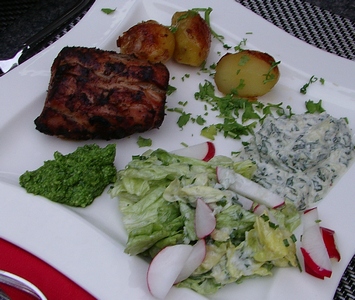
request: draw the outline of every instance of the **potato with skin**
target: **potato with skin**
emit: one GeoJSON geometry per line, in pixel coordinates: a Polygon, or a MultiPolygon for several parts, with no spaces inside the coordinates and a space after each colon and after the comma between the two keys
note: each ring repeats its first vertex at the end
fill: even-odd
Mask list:
{"type": "Polygon", "coordinates": [[[266,53],[253,50],[244,50],[234,54],[228,53],[221,58],[217,64],[214,80],[219,91],[225,94],[236,93],[238,96],[248,98],[256,98],[265,94],[273,88],[279,79],[280,73],[276,62],[273,57],[266,53]]]}
{"type": "Polygon", "coordinates": [[[117,41],[117,45],[120,49],[122,54],[134,54],[137,58],[149,61],[153,63],[157,63],[161,62],[164,63],[170,59],[174,53],[175,43],[175,38],[173,33],[169,29],[169,28],[153,20],[142,22],[135,25],[122,34],[117,41]]]}
{"type": "Polygon", "coordinates": [[[172,26],[175,37],[175,50],[173,56],[174,60],[179,63],[199,67],[207,58],[211,44],[211,32],[209,27],[205,20],[196,12],[189,10],[190,11],[176,12],[172,18],[172,26]]]}

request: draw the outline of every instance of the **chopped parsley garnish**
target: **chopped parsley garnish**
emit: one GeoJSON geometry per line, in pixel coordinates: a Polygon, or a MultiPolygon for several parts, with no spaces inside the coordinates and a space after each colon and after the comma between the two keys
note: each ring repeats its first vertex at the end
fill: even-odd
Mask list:
{"type": "Polygon", "coordinates": [[[216,135],[217,135],[217,130],[216,125],[209,125],[211,126],[204,127],[201,131],[201,136],[203,136],[211,140],[214,140],[216,135]]]}
{"type": "Polygon", "coordinates": [[[116,11],[116,7],[115,9],[107,8],[103,8],[100,10],[106,14],[111,14],[115,12],[116,11]]]}
{"type": "Polygon", "coordinates": [[[284,108],[282,108],[282,103],[278,104],[264,104],[258,101],[251,101],[245,98],[241,98],[237,96],[237,90],[232,93],[222,97],[215,96],[215,86],[210,82],[205,80],[205,83],[199,85],[199,92],[195,92],[195,99],[207,102],[208,104],[212,106],[211,111],[219,111],[218,117],[224,120],[220,123],[202,128],[201,135],[213,140],[219,131],[226,137],[230,137],[235,139],[239,139],[243,136],[246,136],[253,133],[258,123],[262,123],[266,116],[274,112],[279,115],[288,115],[284,108]],[[240,123],[237,118],[242,118],[240,123]]]}
{"type": "Polygon", "coordinates": [[[185,107],[188,103],[188,101],[182,102],[183,101],[179,101],[178,104],[185,107]]]}
{"type": "Polygon", "coordinates": [[[181,108],[176,107],[174,108],[168,108],[167,111],[172,112],[174,112],[182,114],[183,113],[183,109],[181,108]]]}
{"type": "Polygon", "coordinates": [[[260,216],[265,222],[268,222],[269,221],[269,217],[267,215],[263,214],[260,216]]]}
{"type": "Polygon", "coordinates": [[[196,119],[196,123],[199,125],[203,125],[207,122],[206,121],[201,115],[198,115],[196,119]]]}
{"type": "Polygon", "coordinates": [[[290,237],[291,240],[295,243],[297,240],[296,236],[295,236],[293,233],[290,237]]]}
{"type": "Polygon", "coordinates": [[[177,88],[173,86],[169,85],[168,84],[167,95],[170,95],[177,90],[177,88]]]}
{"type": "Polygon", "coordinates": [[[152,140],[149,138],[147,138],[147,139],[140,136],[139,136],[137,141],[137,145],[141,148],[142,147],[148,147],[152,146],[152,140]]]}
{"type": "Polygon", "coordinates": [[[281,63],[280,61],[276,62],[272,62],[272,63],[268,71],[268,73],[264,74],[265,78],[263,81],[264,85],[265,84],[268,82],[275,80],[275,74],[272,73],[272,71],[275,67],[281,63]]]}
{"type": "Polygon", "coordinates": [[[302,87],[301,86],[300,93],[302,94],[306,94],[307,92],[307,90],[310,85],[318,80],[318,78],[313,75],[306,84],[302,87]]]}
{"type": "Polygon", "coordinates": [[[244,66],[250,59],[251,58],[247,55],[243,55],[240,59],[238,63],[239,66],[244,66]]]}
{"type": "Polygon", "coordinates": [[[190,119],[191,115],[191,113],[186,113],[183,111],[177,122],[178,126],[181,128],[187,124],[190,119]]]}
{"type": "Polygon", "coordinates": [[[240,51],[244,50],[244,46],[246,46],[247,39],[244,38],[239,44],[234,47],[234,51],[236,52],[240,52],[240,51]]]}
{"type": "Polygon", "coordinates": [[[218,34],[212,29],[210,19],[210,15],[213,10],[211,7],[207,7],[209,8],[193,8],[192,11],[199,12],[204,12],[204,20],[205,20],[207,24],[210,29],[212,36],[218,40],[219,42],[223,43],[224,37],[224,36],[218,34]]]}
{"type": "Polygon", "coordinates": [[[190,76],[190,74],[185,74],[181,79],[183,81],[186,79],[184,78],[189,78],[190,76]]]}
{"type": "Polygon", "coordinates": [[[305,102],[306,108],[307,109],[306,113],[314,114],[315,113],[320,113],[325,112],[325,110],[322,106],[322,100],[319,100],[319,101],[315,103],[314,101],[310,100],[305,102]]]}
{"type": "Polygon", "coordinates": [[[273,229],[276,229],[280,226],[272,222],[269,222],[269,227],[273,229]]]}

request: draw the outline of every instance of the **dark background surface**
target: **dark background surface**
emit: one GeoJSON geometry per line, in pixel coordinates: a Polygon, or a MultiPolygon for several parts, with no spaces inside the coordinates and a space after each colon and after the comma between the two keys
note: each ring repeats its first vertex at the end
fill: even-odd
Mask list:
{"type": "MultiPolygon", "coordinates": [[[[73,7],[76,2],[81,0],[0,0],[0,59],[11,58],[26,40],[33,34],[49,24],[73,7]]],[[[355,0],[299,0],[304,1],[338,15],[349,19],[355,23],[355,0]]],[[[48,40],[43,43],[24,58],[26,59],[42,49],[45,44],[52,41],[48,40]]],[[[54,39],[52,37],[61,33],[57,32],[49,38],[54,39]]]]}
{"type": "Polygon", "coordinates": [[[329,11],[333,13],[349,19],[355,22],[355,0],[306,0],[304,1],[314,5],[315,5],[321,8],[329,11]]]}
{"type": "MultiPolygon", "coordinates": [[[[69,11],[78,3],[82,0],[0,0],[0,59],[10,58],[14,55],[25,41],[33,35],[69,11]]],[[[71,20],[58,29],[53,31],[51,35],[31,51],[24,59],[28,58],[40,50],[58,35],[62,35],[67,30],[66,28],[71,22],[71,20]]],[[[77,14],[73,19],[78,16],[77,14]]]]}

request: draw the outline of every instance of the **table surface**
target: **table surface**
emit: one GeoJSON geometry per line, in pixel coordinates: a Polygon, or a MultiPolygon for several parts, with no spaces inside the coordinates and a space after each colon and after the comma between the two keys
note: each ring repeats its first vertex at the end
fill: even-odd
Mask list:
{"type": "Polygon", "coordinates": [[[338,15],[349,19],[355,22],[355,1],[353,0],[304,0],[307,2],[311,4],[319,7],[333,13],[338,15]]]}

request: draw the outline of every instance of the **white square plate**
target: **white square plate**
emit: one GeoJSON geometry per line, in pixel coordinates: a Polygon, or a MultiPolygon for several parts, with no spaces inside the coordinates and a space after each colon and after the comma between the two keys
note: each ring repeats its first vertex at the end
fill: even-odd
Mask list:
{"type": "MultiPolygon", "coordinates": [[[[143,153],[147,148],[139,148],[136,142],[139,135],[153,140],[153,148],[163,148],[169,150],[181,148],[181,143],[195,144],[206,140],[200,134],[200,125],[190,123],[181,130],[176,123],[178,115],[169,111],[161,128],[120,140],[104,141],[65,141],[45,135],[35,130],[33,120],[41,113],[48,85],[51,65],[60,50],[65,46],[79,46],[96,47],[108,50],[117,50],[116,38],[131,26],[144,20],[153,19],[168,26],[174,12],[198,7],[212,7],[211,22],[216,32],[224,35],[226,43],[233,46],[247,38],[246,48],[259,50],[270,54],[280,62],[281,78],[275,88],[259,101],[289,104],[296,113],[305,113],[305,101],[322,99],[324,108],[335,117],[348,117],[351,127],[355,129],[355,62],[332,55],[307,44],[287,34],[232,0],[183,0],[178,2],[158,0],[100,0],[95,3],[79,23],[63,37],[46,49],[7,74],[0,78],[0,204],[0,236],[31,252],[49,263],[100,299],[150,299],[145,280],[147,263],[136,257],[131,257],[123,253],[126,237],[117,207],[117,199],[112,199],[105,192],[89,208],[70,208],[27,193],[18,185],[18,177],[27,170],[37,169],[45,160],[52,159],[55,151],[66,154],[85,144],[97,143],[101,146],[111,143],[117,144],[116,167],[121,170],[130,160],[132,155],[143,153]],[[312,75],[325,78],[325,84],[315,83],[310,86],[305,96],[298,91],[312,75]],[[117,9],[113,14],[107,15],[100,10],[108,7],[117,9]]],[[[230,284],[209,299],[332,299],[340,278],[355,251],[355,240],[353,236],[355,206],[353,202],[355,169],[353,165],[319,205],[319,212],[323,225],[336,230],[339,249],[342,256],[341,262],[333,265],[334,269],[332,277],[323,281],[312,277],[295,269],[276,270],[273,277],[247,280],[240,285],[230,284]]],[[[179,107],[178,101],[189,101],[184,110],[195,116],[204,113],[204,103],[194,100],[194,93],[198,91],[198,84],[206,80],[214,81],[206,74],[198,74],[199,70],[170,62],[166,65],[175,79],[170,81],[171,85],[177,87],[177,91],[167,99],[167,107],[179,107]]],[[[241,147],[240,141],[220,137],[216,139],[217,154],[228,155],[241,147]]],[[[168,299],[204,299],[192,291],[173,288],[168,299]]],[[[220,57],[217,51],[225,52],[221,44],[214,39],[207,65],[217,62],[220,57]]],[[[210,113],[208,117],[208,124],[217,123],[217,119],[210,113]]]]}

